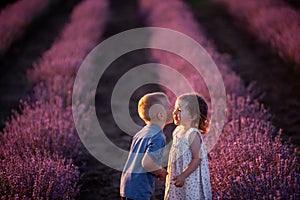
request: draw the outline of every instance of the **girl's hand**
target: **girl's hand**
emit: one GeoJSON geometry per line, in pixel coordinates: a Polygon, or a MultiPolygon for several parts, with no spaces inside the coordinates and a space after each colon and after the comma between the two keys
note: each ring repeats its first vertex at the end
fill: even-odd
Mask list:
{"type": "Polygon", "coordinates": [[[181,174],[177,176],[172,179],[174,181],[174,185],[177,187],[183,187],[183,186],[185,182],[186,177],[182,174],[181,174]]]}

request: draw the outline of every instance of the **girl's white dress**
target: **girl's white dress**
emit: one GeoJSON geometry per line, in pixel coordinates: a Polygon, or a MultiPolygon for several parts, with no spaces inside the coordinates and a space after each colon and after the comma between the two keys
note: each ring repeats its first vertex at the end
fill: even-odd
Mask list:
{"type": "Polygon", "coordinates": [[[173,141],[169,156],[168,169],[168,175],[166,179],[165,196],[165,200],[193,200],[208,199],[212,199],[209,169],[206,148],[203,140],[201,134],[198,129],[194,128],[190,128],[182,137],[177,134],[183,130],[182,126],[178,126],[173,133],[173,141]],[[201,163],[198,167],[185,181],[184,186],[180,188],[175,186],[171,178],[178,176],[188,165],[191,161],[192,155],[190,149],[189,139],[188,141],[189,136],[192,132],[196,132],[199,134],[201,141],[201,163]]]}

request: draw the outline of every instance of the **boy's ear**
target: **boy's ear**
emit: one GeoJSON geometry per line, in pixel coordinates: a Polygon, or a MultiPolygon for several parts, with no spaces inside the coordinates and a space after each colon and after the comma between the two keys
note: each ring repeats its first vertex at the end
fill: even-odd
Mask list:
{"type": "Polygon", "coordinates": [[[160,119],[158,120],[163,120],[164,116],[163,112],[160,110],[162,110],[162,106],[159,104],[155,104],[152,106],[151,107],[149,111],[149,116],[152,122],[152,120],[153,120],[160,119]]]}
{"type": "Polygon", "coordinates": [[[163,111],[162,113],[161,111],[157,113],[157,117],[159,120],[163,120],[164,118],[164,116],[163,111]]]}

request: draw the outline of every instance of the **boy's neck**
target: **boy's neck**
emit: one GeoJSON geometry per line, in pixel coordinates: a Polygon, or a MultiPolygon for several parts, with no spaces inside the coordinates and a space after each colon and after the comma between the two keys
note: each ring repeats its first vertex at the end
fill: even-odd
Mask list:
{"type": "Polygon", "coordinates": [[[165,123],[158,121],[153,121],[146,123],[149,125],[153,124],[158,126],[163,130],[165,126],[165,123]]]}

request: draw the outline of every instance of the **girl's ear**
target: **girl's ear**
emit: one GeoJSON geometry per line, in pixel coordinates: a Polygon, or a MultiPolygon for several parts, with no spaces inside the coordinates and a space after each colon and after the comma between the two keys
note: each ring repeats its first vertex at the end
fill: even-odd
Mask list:
{"type": "Polygon", "coordinates": [[[193,114],[192,117],[192,119],[193,121],[197,119],[197,114],[193,114]]]}

